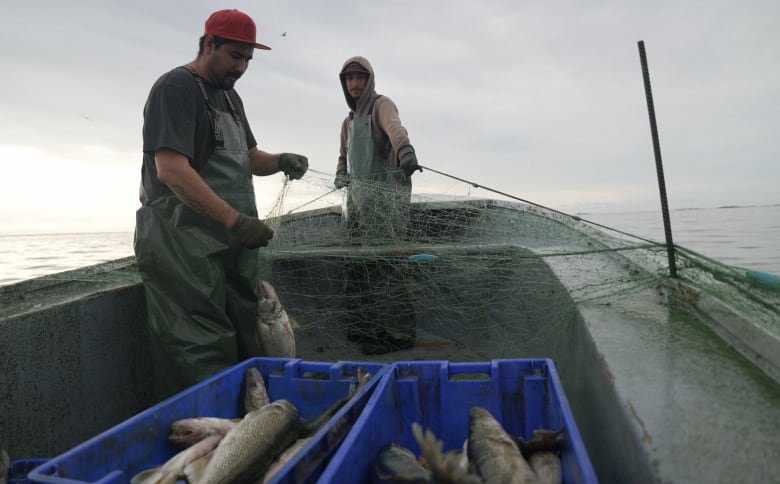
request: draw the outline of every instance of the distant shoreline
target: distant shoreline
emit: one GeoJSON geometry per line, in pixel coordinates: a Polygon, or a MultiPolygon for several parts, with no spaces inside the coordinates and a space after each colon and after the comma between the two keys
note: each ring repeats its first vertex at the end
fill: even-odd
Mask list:
{"type": "MultiPolygon", "coordinates": [[[[44,232],[12,232],[4,233],[0,232],[0,237],[25,237],[48,236],[52,237],[65,236],[93,235],[108,234],[131,234],[135,231],[133,226],[125,230],[110,230],[94,231],[84,230],[44,232]]],[[[660,207],[656,209],[620,210],[614,211],[606,210],[573,212],[567,215],[573,216],[584,217],[594,215],[598,215],[642,213],[660,213],[660,207]]],[[[697,207],[677,208],[669,210],[673,212],[708,210],[737,209],[772,207],[780,207],[780,203],[773,204],[751,205],[724,205],[716,207],[697,207]]]]}
{"type": "MultiPolygon", "coordinates": [[[[776,207],[780,207],[780,203],[774,204],[750,205],[726,205],[715,207],[696,207],[678,208],[670,209],[671,212],[689,211],[708,210],[733,209],[776,207]]],[[[576,212],[577,216],[600,214],[620,214],[641,213],[660,212],[660,206],[659,208],[650,210],[650,209],[615,211],[600,211],[576,212]]]]}

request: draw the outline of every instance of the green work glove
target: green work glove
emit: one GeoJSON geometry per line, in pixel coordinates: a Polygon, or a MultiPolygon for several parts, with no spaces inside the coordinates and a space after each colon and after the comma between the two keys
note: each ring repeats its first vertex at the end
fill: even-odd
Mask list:
{"type": "Polygon", "coordinates": [[[343,170],[337,172],[336,177],[334,181],[334,186],[339,189],[349,186],[349,176],[347,172],[343,170]]]}
{"type": "Polygon", "coordinates": [[[254,249],[263,246],[267,246],[270,240],[273,236],[273,231],[262,221],[257,218],[248,216],[240,213],[230,230],[237,240],[250,249],[254,249]]]}
{"type": "Polygon", "coordinates": [[[283,153],[279,155],[278,167],[291,179],[299,179],[304,175],[308,168],[308,161],[306,157],[301,155],[290,153],[283,153]]]}
{"type": "Polygon", "coordinates": [[[408,179],[416,170],[422,171],[422,167],[419,166],[416,156],[413,151],[408,153],[404,154],[400,161],[400,168],[408,179]]]}

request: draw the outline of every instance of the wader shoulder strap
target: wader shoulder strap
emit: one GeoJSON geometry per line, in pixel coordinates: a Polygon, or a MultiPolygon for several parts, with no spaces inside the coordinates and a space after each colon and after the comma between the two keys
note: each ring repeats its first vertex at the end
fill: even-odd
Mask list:
{"type": "MultiPolygon", "coordinates": [[[[216,109],[210,101],[202,79],[194,70],[188,66],[184,66],[190,71],[198,86],[203,98],[207,105],[209,117],[214,126],[214,112],[216,109]]],[[[232,99],[227,91],[223,91],[230,111],[236,122],[240,125],[242,124],[240,117],[232,99]]]]}

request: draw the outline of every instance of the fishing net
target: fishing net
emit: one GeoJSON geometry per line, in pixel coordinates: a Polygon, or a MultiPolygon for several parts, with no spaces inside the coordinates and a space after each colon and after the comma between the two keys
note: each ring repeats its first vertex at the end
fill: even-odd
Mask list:
{"type": "MultiPolygon", "coordinates": [[[[401,223],[389,231],[387,218],[373,217],[377,226],[356,231],[342,217],[345,191],[332,189],[332,174],[309,172],[304,180],[287,183],[267,217],[277,233],[267,250],[261,250],[262,277],[274,283],[290,316],[301,326],[297,331],[299,353],[306,357],[364,358],[375,353],[380,358],[475,360],[508,357],[563,357],[575,348],[580,334],[576,305],[608,305],[631,294],[653,292],[652,299],[660,299],[669,274],[666,245],[530,203],[477,199],[468,194],[454,195],[445,201],[439,196],[414,193],[408,213],[400,212],[401,223]]],[[[755,288],[738,268],[729,267],[682,248],[676,252],[679,279],[741,306],[739,310],[779,334],[777,293],[755,288]]],[[[386,188],[377,184],[375,199],[382,200],[386,188]]]]}
{"type": "MultiPolygon", "coordinates": [[[[623,395],[635,396],[634,387],[650,385],[649,395],[665,383],[687,390],[670,404],[676,416],[667,422],[686,421],[690,407],[675,402],[708,397],[709,375],[729,374],[731,365],[716,373],[704,372],[705,386],[693,382],[701,370],[691,365],[693,376],[679,380],[667,377],[666,366],[691,358],[719,366],[712,357],[700,358],[718,347],[700,322],[715,314],[718,321],[707,321],[724,340],[778,381],[777,343],[780,339],[780,291],[756,285],[748,273],[678,247],[676,252],[677,280],[670,280],[666,245],[520,200],[491,200],[474,197],[472,184],[460,182],[430,194],[415,186],[409,209],[393,212],[402,222],[389,228],[386,217],[364,218],[358,231],[341,217],[345,191],[333,189],[333,174],[310,170],[303,179],[272,186],[276,197],[272,206],[260,214],[276,232],[269,246],[259,250],[260,277],[272,283],[290,317],[295,320],[296,356],[309,361],[397,361],[420,360],[482,361],[505,358],[551,358],[555,364],[594,462],[610,460],[609,449],[598,452],[600,441],[629,441],[610,417],[591,418],[622,411],[623,395]],[[619,372],[621,391],[614,405],[603,394],[611,391],[611,371],[619,372]],[[640,352],[644,337],[658,335],[654,351],[640,352]],[[672,355],[655,365],[643,366],[642,361],[654,361],[661,347],[672,355]],[[648,367],[647,376],[633,377],[648,367]],[[695,329],[693,336],[678,327],[695,329]],[[717,327],[724,320],[733,325],[717,327]]],[[[84,342],[75,337],[74,356],[101,331],[112,331],[104,337],[111,358],[149,363],[145,345],[143,295],[133,256],[102,264],[47,276],[0,288],[0,318],[15,317],[24,324],[9,325],[19,342],[38,332],[18,315],[38,313],[37,326],[54,321],[86,332],[84,342]],[[118,318],[127,334],[115,335],[116,323],[104,324],[102,318],[118,318]],[[96,308],[56,304],[83,300],[96,308]]],[[[366,186],[377,201],[385,195],[383,186],[366,186]]],[[[748,410],[763,408],[765,400],[759,398],[748,410]]],[[[654,409],[641,415],[666,421],[665,415],[653,417],[654,409]]],[[[748,382],[763,382],[752,372],[748,382]]],[[[759,393],[750,389],[747,400],[759,393]]]]}
{"type": "MultiPolygon", "coordinates": [[[[332,175],[310,171],[304,180],[286,183],[266,219],[276,233],[267,250],[260,250],[261,276],[275,286],[289,314],[301,327],[295,332],[301,357],[351,359],[374,355],[378,358],[481,360],[506,357],[531,357],[563,354],[575,345],[576,303],[607,301],[613,296],[656,288],[667,276],[665,246],[621,233],[609,235],[602,229],[565,214],[529,204],[451,196],[446,202],[438,196],[415,193],[409,209],[394,210],[395,223],[382,215],[388,207],[369,207],[370,217],[362,217],[359,231],[342,217],[345,191],[332,189],[332,175]]],[[[381,202],[396,195],[377,184],[370,199],[381,202]]]]}
{"type": "MultiPolygon", "coordinates": [[[[372,358],[388,361],[406,359],[483,360],[495,358],[542,357],[564,358],[577,348],[578,338],[586,337],[577,307],[619,304],[632,299],[658,299],[664,291],[686,294],[669,286],[668,254],[665,245],[525,201],[502,201],[476,198],[471,192],[477,185],[462,180],[449,186],[435,186],[436,195],[423,193],[415,186],[411,205],[395,212],[380,204],[398,195],[379,185],[362,187],[378,205],[357,229],[342,218],[346,190],[333,189],[333,174],[310,170],[302,180],[284,181],[269,211],[261,214],[276,233],[269,246],[259,250],[261,277],[274,285],[289,315],[297,322],[296,336],[298,353],[301,358],[329,361],[372,358]]],[[[678,246],[676,254],[679,280],[693,285],[743,315],[745,320],[777,339],[780,334],[780,291],[756,285],[741,268],[730,267],[678,246]]],[[[37,298],[72,293],[75,298],[99,284],[115,287],[139,283],[132,257],[77,270],[58,273],[2,288],[0,298],[9,311],[23,310],[37,298]]],[[[694,313],[707,313],[680,296],[672,300],[694,313]]]]}

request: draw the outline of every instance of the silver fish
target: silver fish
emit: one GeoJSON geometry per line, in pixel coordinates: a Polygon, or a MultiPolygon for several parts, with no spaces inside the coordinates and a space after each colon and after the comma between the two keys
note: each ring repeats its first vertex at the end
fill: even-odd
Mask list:
{"type": "Polygon", "coordinates": [[[204,456],[210,454],[218,445],[222,438],[222,435],[210,435],[177,454],[162,465],[144,471],[134,476],[129,483],[134,484],[173,484],[185,477],[185,468],[192,463],[198,461],[204,456]]]}
{"type": "Polygon", "coordinates": [[[257,368],[251,367],[246,372],[245,380],[243,405],[245,414],[253,410],[256,410],[270,403],[270,398],[267,392],[264,380],[260,372],[257,368]]]}
{"type": "Polygon", "coordinates": [[[405,447],[395,444],[389,444],[382,449],[376,459],[373,467],[372,480],[372,484],[420,484],[432,482],[432,472],[422,466],[413,452],[405,447]]]}
{"type": "Polygon", "coordinates": [[[362,367],[358,367],[357,372],[357,385],[353,384],[350,387],[346,396],[337,401],[323,413],[315,418],[305,421],[301,421],[298,433],[298,438],[303,438],[312,436],[332,417],[355,395],[357,391],[369,381],[371,374],[365,371],[362,367]]]}
{"type": "Polygon", "coordinates": [[[10,466],[10,457],[8,453],[4,449],[0,449],[0,484],[6,484],[7,478],[9,472],[10,466]]]}
{"type": "Polygon", "coordinates": [[[490,483],[524,484],[539,483],[538,479],[534,471],[523,457],[516,443],[487,409],[477,406],[470,408],[468,448],[468,456],[484,480],[490,483]]]}
{"type": "Polygon", "coordinates": [[[266,472],[263,483],[269,481],[284,465],[294,457],[297,453],[325,423],[329,421],[355,394],[355,392],[369,381],[371,374],[365,371],[362,367],[358,367],[357,372],[357,385],[353,384],[350,387],[347,395],[335,402],[324,412],[320,415],[310,420],[299,419],[297,427],[295,431],[298,439],[289,447],[274,461],[266,472]]]}
{"type": "Polygon", "coordinates": [[[414,422],[412,426],[412,432],[421,450],[421,459],[431,471],[433,482],[444,484],[482,484],[482,478],[471,468],[468,459],[463,459],[463,451],[453,451],[443,452],[443,442],[437,439],[435,435],[430,429],[424,431],[420,423],[414,422]]]}
{"type": "Polygon", "coordinates": [[[170,442],[180,449],[184,449],[189,447],[209,436],[216,435],[223,437],[236,425],[240,422],[240,419],[230,419],[214,417],[196,417],[194,418],[181,419],[171,423],[171,432],[168,437],[170,442]]]}
{"type": "Polygon", "coordinates": [[[273,286],[268,281],[259,281],[258,286],[257,323],[257,336],[258,342],[263,352],[263,356],[281,358],[294,358],[296,354],[295,338],[293,327],[297,325],[289,317],[283,307],[273,286]]]}
{"type": "Polygon", "coordinates": [[[559,484],[563,482],[562,475],[561,462],[559,457],[555,452],[545,451],[533,453],[527,461],[538,477],[540,484],[559,484]]]}
{"type": "Polygon", "coordinates": [[[311,437],[307,437],[299,439],[289,447],[281,454],[280,454],[267,470],[262,482],[265,483],[269,482],[279,470],[297,454],[305,444],[310,441],[311,437]]]}
{"type": "Polygon", "coordinates": [[[262,376],[256,368],[249,368],[246,373],[243,405],[249,409],[243,419],[231,419],[212,417],[197,417],[178,420],[171,425],[170,441],[179,448],[187,448],[161,466],[142,472],[133,478],[132,484],[168,484],[184,479],[193,484],[230,483],[262,478],[274,460],[280,461],[274,472],[283,466],[327,420],[337,412],[371,376],[362,368],[357,369],[358,384],[351,387],[347,396],[336,402],[320,416],[309,421],[300,420],[296,406],[287,400],[280,400],[270,403],[262,376]]]}
{"type": "Polygon", "coordinates": [[[248,413],[222,440],[212,454],[189,465],[185,469],[188,481],[200,484],[218,484],[254,482],[263,476],[275,458],[298,438],[296,430],[299,423],[298,411],[294,404],[286,400],[278,400],[248,413]]]}
{"type": "Polygon", "coordinates": [[[527,441],[517,437],[515,440],[524,457],[528,458],[533,453],[546,451],[553,452],[558,452],[561,447],[563,428],[556,430],[552,430],[540,428],[533,431],[533,437],[527,441]]]}
{"type": "Polygon", "coordinates": [[[269,468],[264,478],[264,482],[270,480],[273,475],[285,464],[295,456],[295,455],[326,422],[331,418],[354,396],[358,389],[364,385],[369,381],[371,374],[365,371],[362,367],[357,367],[357,385],[353,384],[350,387],[347,395],[335,402],[323,413],[315,418],[308,420],[299,419],[298,424],[295,430],[298,439],[282,453],[272,464],[269,468]]]}

